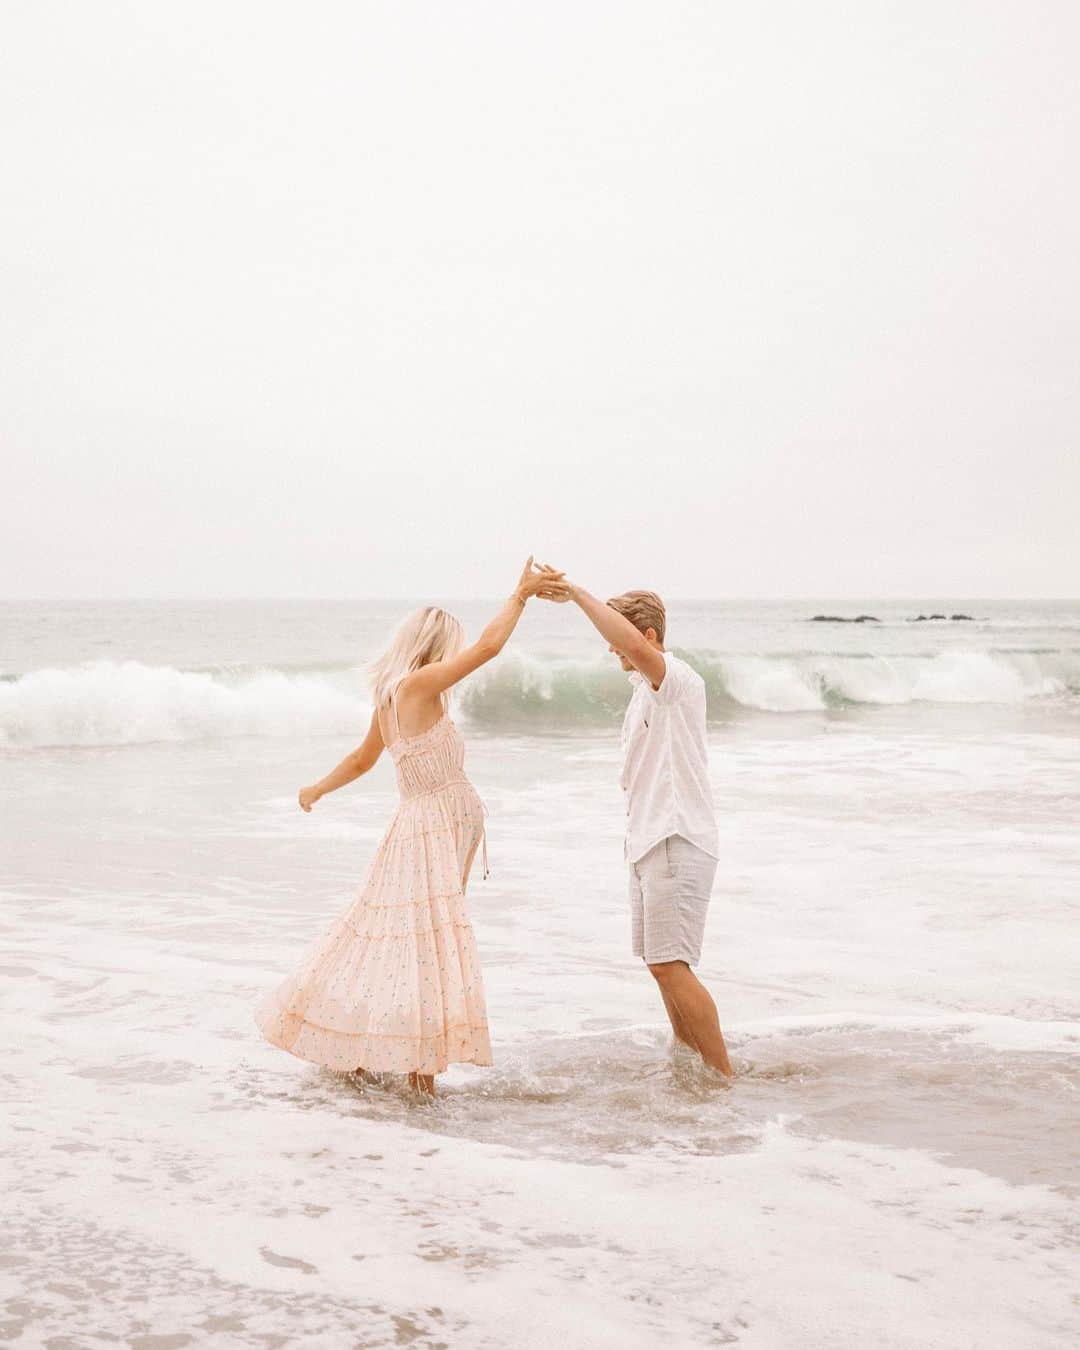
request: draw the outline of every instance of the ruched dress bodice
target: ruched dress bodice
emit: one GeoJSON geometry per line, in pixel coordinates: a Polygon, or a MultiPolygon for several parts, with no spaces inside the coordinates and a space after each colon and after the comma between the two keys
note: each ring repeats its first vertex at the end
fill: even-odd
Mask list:
{"type": "Polygon", "coordinates": [[[464,781],[464,740],[448,714],[444,714],[430,729],[416,736],[399,738],[388,747],[396,766],[399,791],[403,799],[437,791],[452,783],[464,781]]]}
{"type": "Polygon", "coordinates": [[[461,733],[448,715],[444,714],[432,727],[416,736],[400,737],[388,747],[395,763],[400,797],[399,816],[413,814],[410,808],[422,801],[426,806],[438,804],[456,837],[463,870],[463,880],[467,878],[477,843],[483,843],[483,869],[485,878],[488,872],[486,836],[484,825],[485,810],[477,792],[464,773],[465,744],[461,733]]]}

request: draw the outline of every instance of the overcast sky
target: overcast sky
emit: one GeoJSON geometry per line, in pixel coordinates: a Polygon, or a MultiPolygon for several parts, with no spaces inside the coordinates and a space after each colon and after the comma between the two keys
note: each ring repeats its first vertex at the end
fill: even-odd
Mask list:
{"type": "Polygon", "coordinates": [[[0,450],[0,596],[497,596],[531,549],[600,589],[649,584],[672,596],[1078,595],[1076,520],[1080,491],[1080,99],[1077,66],[1080,8],[1071,1],[728,3],[510,3],[54,3],[10,0],[0,55],[0,450]]]}

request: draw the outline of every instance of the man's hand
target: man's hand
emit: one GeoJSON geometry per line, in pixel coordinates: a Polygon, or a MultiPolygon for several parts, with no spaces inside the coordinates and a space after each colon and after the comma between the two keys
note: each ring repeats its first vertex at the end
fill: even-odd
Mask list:
{"type": "Polygon", "coordinates": [[[526,563],[516,588],[516,593],[523,602],[534,595],[545,599],[563,601],[569,599],[569,586],[564,580],[564,573],[547,565],[536,566],[531,555],[526,563]]]}
{"type": "Polygon", "coordinates": [[[572,597],[572,585],[565,580],[565,573],[546,564],[541,564],[538,570],[540,575],[546,580],[536,592],[540,597],[558,603],[567,603],[572,597]]]}

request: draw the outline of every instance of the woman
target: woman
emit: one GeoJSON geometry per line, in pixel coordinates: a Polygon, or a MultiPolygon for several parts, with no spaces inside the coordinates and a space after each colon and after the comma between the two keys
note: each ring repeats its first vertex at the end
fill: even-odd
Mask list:
{"type": "Polygon", "coordinates": [[[461,623],[441,609],[426,607],[407,618],[373,671],[374,710],[365,742],[322,780],[298,793],[302,810],[369,771],[387,746],[396,764],[401,801],[354,902],[307,953],[296,972],[258,1005],[255,1021],[269,1042],[298,1056],[336,1070],[406,1072],[413,1088],[434,1095],[434,1076],[453,1062],[492,1063],[480,964],[464,898],[472,861],[484,835],[483,804],[463,772],[464,742],[447,711],[447,692],[502,651],[530,597],[565,598],[563,574],[546,567],[536,569],[530,556],[512,595],[475,644],[464,649],[461,623]]]}

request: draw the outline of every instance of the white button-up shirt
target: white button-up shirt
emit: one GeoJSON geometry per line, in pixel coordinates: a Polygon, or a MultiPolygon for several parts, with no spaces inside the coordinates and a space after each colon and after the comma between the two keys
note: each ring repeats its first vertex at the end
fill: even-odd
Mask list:
{"type": "Polygon", "coordinates": [[[624,761],[620,783],[627,795],[626,857],[633,863],[669,835],[680,835],[714,858],[718,858],[718,841],[708,770],[705,685],[701,677],[682,659],[664,652],[665,674],[658,691],[638,671],[629,675],[634,689],[623,723],[622,738],[624,761]]]}

